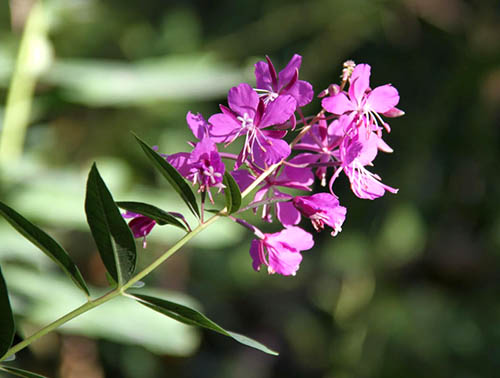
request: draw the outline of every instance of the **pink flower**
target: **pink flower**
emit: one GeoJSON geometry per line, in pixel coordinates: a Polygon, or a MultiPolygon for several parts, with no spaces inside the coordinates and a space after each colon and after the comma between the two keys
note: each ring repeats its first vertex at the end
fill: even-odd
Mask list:
{"type": "Polygon", "coordinates": [[[241,165],[249,156],[254,163],[264,168],[278,162],[289,155],[291,151],[289,145],[282,139],[285,132],[262,130],[270,126],[282,124],[288,120],[295,110],[296,102],[292,96],[288,95],[281,96],[266,106],[255,91],[246,82],[230,89],[228,96],[229,109],[220,104],[221,113],[213,115],[209,118],[210,127],[209,132],[210,137],[217,143],[231,143],[240,136],[245,136],[244,146],[238,158],[237,166],[241,165]]]}
{"type": "Polygon", "coordinates": [[[302,214],[310,219],[314,228],[318,231],[323,230],[325,224],[329,226],[334,230],[330,234],[335,237],[342,229],[342,225],[345,219],[347,209],[339,204],[337,197],[328,193],[318,193],[311,196],[298,196],[293,199],[293,204],[302,214]]]}
{"type": "Polygon", "coordinates": [[[266,55],[266,62],[260,61],[255,64],[255,74],[258,91],[265,104],[270,102],[282,95],[290,95],[296,99],[297,106],[301,107],[311,102],[313,95],[312,85],[306,81],[298,80],[298,72],[300,68],[302,59],[301,55],[295,54],[285,68],[277,75],[274,67],[270,59],[266,55]]]}
{"type": "Polygon", "coordinates": [[[133,234],[134,238],[143,238],[143,248],[147,247],[146,237],[151,231],[156,224],[156,221],[146,216],[129,211],[126,211],[123,215],[122,213],[123,218],[133,218],[128,224],[133,234]]]}
{"type": "Polygon", "coordinates": [[[393,188],[382,183],[379,176],[367,170],[364,166],[371,165],[381,145],[381,139],[374,132],[368,132],[362,127],[357,135],[352,138],[345,138],[340,148],[340,153],[341,167],[339,167],[330,180],[330,190],[331,192],[333,183],[342,169],[350,181],[352,190],[357,197],[364,199],[374,199],[383,196],[387,190],[392,193],[397,193],[398,189],[393,188]]]}
{"type": "Polygon", "coordinates": [[[329,112],[338,115],[349,114],[357,126],[364,125],[368,129],[380,132],[379,122],[390,132],[390,126],[383,121],[379,114],[385,113],[389,116],[395,116],[402,115],[400,110],[395,107],[399,101],[399,95],[397,90],[390,84],[382,85],[370,91],[369,83],[371,68],[368,64],[360,64],[355,67],[351,77],[348,94],[341,92],[329,97],[323,98],[322,103],[323,108],[329,112]]]}
{"type": "Polygon", "coordinates": [[[309,249],[313,247],[314,243],[312,235],[298,227],[289,227],[277,233],[269,234],[263,234],[262,238],[253,240],[251,244],[250,253],[253,261],[252,265],[255,271],[259,271],[262,264],[266,265],[269,274],[295,275],[302,259],[301,251],[309,249]]]}
{"type": "Polygon", "coordinates": [[[213,202],[209,189],[214,186],[220,190],[225,186],[222,184],[225,167],[214,143],[208,135],[204,135],[200,142],[196,143],[195,147],[191,153],[180,153],[169,155],[165,155],[166,160],[180,172],[184,177],[193,182],[193,185],[199,184],[199,191],[203,191],[208,192],[209,198],[213,202]]]}

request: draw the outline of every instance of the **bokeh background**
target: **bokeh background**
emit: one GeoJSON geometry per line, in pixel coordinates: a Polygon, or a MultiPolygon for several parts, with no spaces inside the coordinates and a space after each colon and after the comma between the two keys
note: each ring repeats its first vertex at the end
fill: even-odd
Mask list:
{"type": "MultiPolygon", "coordinates": [[[[131,130],[164,152],[186,151],[189,134],[184,119],[188,109],[209,116],[224,102],[228,88],[243,81],[253,83],[253,64],[268,54],[277,67],[283,67],[295,52],[303,56],[301,78],[312,82],[316,93],[338,80],[343,60],[371,63],[373,86],[391,82],[399,91],[405,116],[391,121],[393,131],[386,139],[396,152],[376,158],[376,172],[401,192],[372,201],[356,199],[343,179],[335,187],[349,214],[342,232],[334,240],[326,232],[320,235],[314,249],[306,252],[297,277],[270,276],[252,271],[248,253],[250,234],[224,221],[212,227],[145,280],[145,289],[195,306],[223,326],[258,339],[281,353],[277,358],[254,351],[217,334],[183,326],[126,301],[114,301],[74,321],[58,333],[52,333],[19,354],[12,364],[54,377],[242,377],[407,377],[495,377],[500,369],[500,176],[498,172],[500,153],[500,3],[496,0],[323,0],[214,1],[45,0],[39,15],[28,17],[33,0],[0,1],[0,128],[1,139],[7,122],[21,126],[4,148],[0,170],[0,198],[56,237],[69,250],[97,294],[107,286],[103,267],[85,224],[83,205],[86,175],[94,160],[118,200],[142,200],[170,210],[182,209],[175,195],[154,171],[130,134],[131,130]],[[17,95],[33,103],[4,118],[8,87],[16,79],[17,95]],[[18,60],[23,31],[25,49],[18,60]],[[23,150],[14,149],[20,139],[23,150]]],[[[20,338],[80,304],[84,299],[50,261],[0,219],[0,259],[15,309],[20,338]]],[[[140,250],[139,265],[144,266],[180,236],[176,230],[157,227],[150,236],[147,250],[140,250]]],[[[305,111],[318,112],[318,101],[305,111]]],[[[273,233],[278,225],[261,226],[273,233]]]]}

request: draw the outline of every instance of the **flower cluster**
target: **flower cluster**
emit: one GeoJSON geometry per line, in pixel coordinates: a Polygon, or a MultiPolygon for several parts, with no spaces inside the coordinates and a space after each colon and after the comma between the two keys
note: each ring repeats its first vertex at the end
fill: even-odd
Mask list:
{"type": "MultiPolygon", "coordinates": [[[[278,73],[269,58],[255,64],[256,87],[244,82],[230,89],[226,105],[220,105],[220,112],[205,118],[200,114],[187,113],[186,121],[198,142],[190,142],[193,151],[162,156],[187,179],[197,186],[202,196],[202,213],[205,195],[213,202],[212,187],[219,193],[224,190],[223,177],[227,169],[243,192],[260,177],[253,199],[244,210],[260,211],[263,221],[272,222],[274,216],[284,228],[278,232],[267,235],[251,225],[232,216],[230,218],[252,229],[257,237],[251,243],[250,253],[255,271],[265,264],[269,273],[294,276],[302,259],[301,252],[314,246],[313,236],[298,226],[302,217],[309,219],[314,229],[319,232],[328,226],[335,237],[341,230],[347,211],[333,191],[336,180],[343,173],[348,177],[353,194],[362,199],[374,199],[382,196],[388,191],[395,194],[398,190],[382,183],[380,176],[368,170],[379,152],[393,152],[382,138],[383,131],[390,132],[390,127],[385,118],[401,116],[404,112],[395,107],[399,101],[398,91],[390,84],[370,88],[371,67],[366,64],[355,65],[351,60],[345,63],[340,85],[333,84],[319,94],[322,110],[314,116],[304,117],[302,108],[311,102],[314,94],[311,84],[298,78],[302,57],[295,54],[286,67],[278,73]],[[238,154],[223,152],[225,148],[234,143],[242,143],[238,154]],[[316,176],[324,189],[322,193],[311,194],[316,176]],[[288,189],[303,191],[302,195],[292,195],[288,189]],[[298,133],[290,137],[284,138],[292,132],[298,133]]],[[[156,223],[146,217],[137,215],[130,223],[136,237],[145,237],[156,223]]]]}

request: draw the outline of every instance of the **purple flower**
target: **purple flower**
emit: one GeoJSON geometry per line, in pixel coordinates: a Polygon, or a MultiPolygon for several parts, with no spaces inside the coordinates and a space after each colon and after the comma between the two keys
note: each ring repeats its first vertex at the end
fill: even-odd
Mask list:
{"type": "Polygon", "coordinates": [[[298,196],[293,199],[293,204],[302,214],[310,219],[314,228],[318,231],[323,230],[325,224],[329,226],[334,230],[330,234],[335,237],[342,229],[342,225],[346,216],[347,209],[339,204],[337,197],[328,193],[318,193],[311,196],[298,196]]]}
{"type": "Polygon", "coordinates": [[[179,153],[166,156],[166,160],[179,171],[182,175],[195,184],[199,184],[199,191],[205,191],[209,193],[209,197],[212,202],[212,198],[209,189],[211,187],[217,187],[220,191],[225,186],[222,184],[225,167],[214,143],[206,134],[195,146],[194,150],[190,153],[179,153]]]}
{"type": "Polygon", "coordinates": [[[374,132],[368,132],[362,127],[357,135],[352,138],[345,138],[340,148],[340,154],[341,166],[337,170],[330,180],[330,190],[331,192],[333,183],[342,169],[350,181],[352,190],[357,197],[364,199],[374,199],[383,196],[386,190],[392,193],[397,193],[398,189],[393,188],[382,183],[379,176],[367,170],[364,166],[371,165],[381,145],[381,139],[374,132]]]}
{"type": "Polygon", "coordinates": [[[128,224],[135,238],[143,238],[143,248],[147,247],[146,237],[151,231],[156,224],[156,221],[146,216],[129,211],[126,211],[123,215],[122,213],[123,218],[133,218],[128,224]]]}
{"type": "Polygon", "coordinates": [[[349,114],[358,126],[362,124],[366,126],[369,130],[380,131],[379,122],[390,132],[389,125],[383,121],[379,114],[387,114],[390,116],[395,116],[402,115],[400,110],[395,107],[399,101],[399,95],[397,90],[390,84],[382,85],[370,91],[369,84],[371,68],[368,64],[359,64],[355,68],[350,79],[350,84],[347,96],[344,91],[329,97],[323,98],[322,103],[323,108],[329,112],[338,115],[349,114]]]}
{"type": "Polygon", "coordinates": [[[209,120],[210,125],[209,136],[217,143],[231,143],[240,136],[245,136],[244,146],[238,158],[237,166],[241,165],[249,155],[253,162],[264,168],[278,162],[289,155],[291,151],[287,143],[280,139],[284,133],[262,130],[270,126],[282,124],[288,120],[295,110],[296,102],[292,96],[286,95],[281,96],[266,106],[255,91],[246,82],[230,89],[228,96],[229,108],[219,105],[222,112],[211,116],[209,120]]]}
{"type": "Polygon", "coordinates": [[[282,95],[290,95],[296,100],[297,106],[301,107],[311,102],[313,95],[312,85],[306,81],[298,80],[298,72],[300,68],[302,59],[301,55],[295,54],[285,68],[277,75],[274,67],[270,59],[266,55],[266,62],[260,61],[255,64],[255,74],[257,86],[257,90],[266,105],[275,100],[282,95]]]}
{"type": "Polygon", "coordinates": [[[314,243],[312,235],[298,227],[289,227],[277,233],[269,234],[263,234],[261,239],[254,239],[251,244],[250,252],[253,262],[253,269],[259,271],[262,264],[266,265],[269,274],[277,273],[284,275],[295,275],[302,259],[301,251],[309,249],[313,247],[314,243]]]}

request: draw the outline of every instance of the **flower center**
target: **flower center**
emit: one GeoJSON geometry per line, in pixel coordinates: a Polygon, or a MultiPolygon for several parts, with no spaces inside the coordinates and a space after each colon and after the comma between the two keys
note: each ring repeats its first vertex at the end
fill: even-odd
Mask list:
{"type": "Polygon", "coordinates": [[[254,128],[254,123],[252,118],[245,112],[243,116],[238,116],[237,119],[238,120],[241,122],[241,128],[245,130],[250,130],[254,128]]]}

